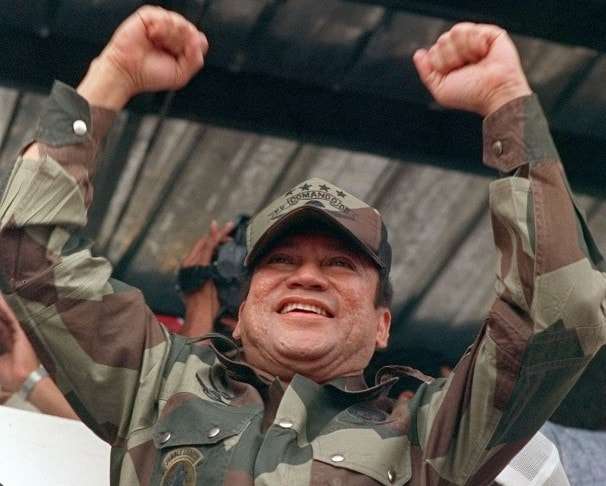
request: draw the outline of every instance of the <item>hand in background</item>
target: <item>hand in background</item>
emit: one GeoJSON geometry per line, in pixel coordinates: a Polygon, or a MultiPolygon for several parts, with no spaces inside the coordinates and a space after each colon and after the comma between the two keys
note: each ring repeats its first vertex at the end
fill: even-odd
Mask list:
{"type": "MultiPolygon", "coordinates": [[[[184,295],[186,310],[185,322],[181,334],[189,336],[200,336],[212,331],[215,318],[220,308],[220,304],[216,287],[212,280],[207,280],[199,290],[184,295]]],[[[183,260],[181,264],[182,267],[195,266],[205,266],[210,265],[214,253],[218,246],[229,239],[229,233],[234,229],[234,223],[230,221],[221,227],[214,220],[210,226],[209,233],[199,239],[189,253],[183,260]]]]}

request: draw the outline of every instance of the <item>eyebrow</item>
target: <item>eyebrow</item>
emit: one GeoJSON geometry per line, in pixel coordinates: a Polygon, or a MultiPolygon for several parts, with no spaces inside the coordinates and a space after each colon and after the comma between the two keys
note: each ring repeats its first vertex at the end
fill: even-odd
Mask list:
{"type": "MultiPolygon", "coordinates": [[[[332,241],[325,246],[331,251],[341,252],[360,259],[364,256],[361,253],[350,246],[347,245],[345,241],[338,240],[336,241],[332,241]]],[[[277,243],[270,248],[267,253],[271,253],[277,250],[284,249],[295,249],[299,246],[290,238],[286,238],[282,241],[277,243]]]]}

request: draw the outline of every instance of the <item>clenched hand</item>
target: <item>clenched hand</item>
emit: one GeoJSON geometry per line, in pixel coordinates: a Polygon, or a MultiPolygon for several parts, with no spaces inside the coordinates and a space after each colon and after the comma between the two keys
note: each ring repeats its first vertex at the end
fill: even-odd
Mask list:
{"type": "Polygon", "coordinates": [[[493,25],[466,23],[459,23],[440,36],[430,49],[420,49],[414,54],[413,59],[420,77],[437,102],[446,107],[475,112],[483,116],[487,116],[509,101],[521,96],[530,94],[531,90],[521,66],[517,51],[511,39],[503,29],[493,25]]]}
{"type": "Polygon", "coordinates": [[[208,42],[204,34],[180,14],[154,6],[145,6],[140,8],[120,25],[103,51],[93,62],[78,90],[90,103],[119,111],[131,97],[141,92],[180,89],[202,68],[208,47],[208,42]]]}

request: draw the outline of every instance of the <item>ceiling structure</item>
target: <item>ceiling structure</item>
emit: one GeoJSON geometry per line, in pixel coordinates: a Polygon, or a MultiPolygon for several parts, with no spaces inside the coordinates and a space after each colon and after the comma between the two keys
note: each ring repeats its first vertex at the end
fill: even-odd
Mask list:
{"type": "MultiPolygon", "coordinates": [[[[542,100],[575,190],[602,247],[606,247],[606,174],[601,158],[606,151],[606,96],[602,81],[606,75],[606,1],[573,2],[555,1],[517,8],[517,2],[448,2],[444,1],[242,0],[176,0],[155,3],[180,11],[206,31],[212,45],[204,71],[182,92],[141,96],[117,119],[96,182],[96,200],[90,212],[89,234],[97,239],[97,251],[113,260],[116,276],[142,288],[154,310],[170,313],[183,311],[173,284],[179,260],[215,217],[222,222],[241,213],[252,213],[304,178],[315,176],[330,180],[379,208],[385,216],[394,250],[395,328],[391,347],[377,361],[412,359],[423,368],[429,358],[455,360],[473,338],[494,295],[494,251],[490,233],[487,194],[491,173],[481,166],[481,119],[469,114],[440,109],[431,100],[415,74],[410,55],[418,48],[429,45],[456,20],[465,19],[498,23],[512,31],[531,84],[542,100]]],[[[143,3],[135,0],[47,1],[1,0],[0,37],[4,47],[0,52],[0,170],[5,172],[19,147],[31,134],[45,95],[54,77],[75,84],[121,20],[143,3]]],[[[560,410],[560,421],[593,426],[606,419],[594,410],[597,400],[567,401],[560,410]]],[[[606,359],[602,354],[587,372],[578,390],[589,397],[601,383],[601,398],[606,398],[606,374],[599,371],[606,359]]]]}

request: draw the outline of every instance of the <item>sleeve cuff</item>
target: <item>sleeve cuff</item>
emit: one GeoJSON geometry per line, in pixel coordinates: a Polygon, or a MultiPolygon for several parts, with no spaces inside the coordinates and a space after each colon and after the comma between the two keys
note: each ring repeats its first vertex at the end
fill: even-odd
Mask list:
{"type": "Polygon", "coordinates": [[[546,120],[537,97],[534,93],[533,95],[517,98],[506,104],[490,115],[483,121],[483,159],[485,164],[504,173],[509,173],[524,165],[548,160],[557,161],[559,157],[546,120]]]}
{"type": "Polygon", "coordinates": [[[71,87],[59,81],[55,81],[52,90],[40,119],[34,138],[42,147],[41,153],[49,155],[63,165],[82,165],[92,171],[94,167],[94,161],[99,151],[116,115],[114,111],[98,107],[92,106],[71,87]]]}

